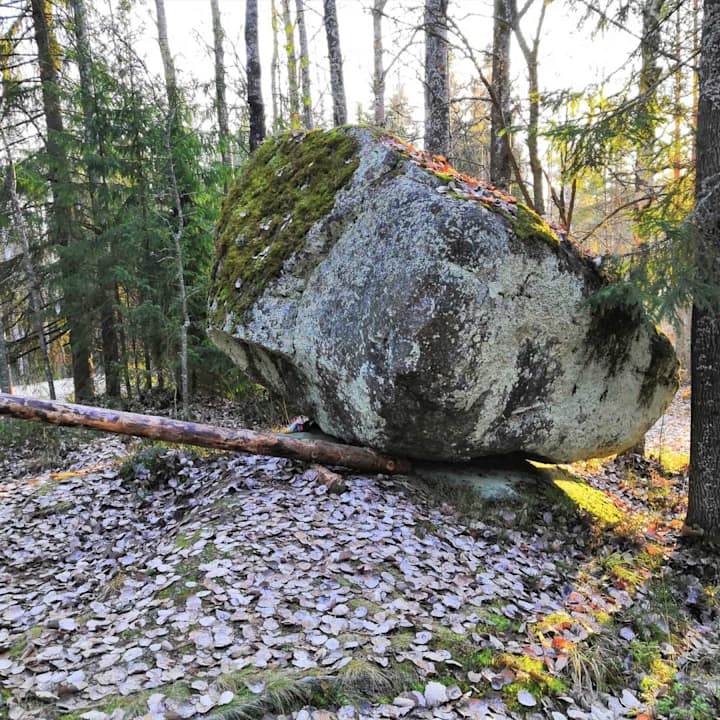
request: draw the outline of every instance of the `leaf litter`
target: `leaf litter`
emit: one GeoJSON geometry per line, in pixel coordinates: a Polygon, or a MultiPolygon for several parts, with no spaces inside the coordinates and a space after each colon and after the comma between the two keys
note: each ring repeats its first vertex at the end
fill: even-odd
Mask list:
{"type": "MultiPolygon", "coordinates": [[[[286,672],[299,683],[324,683],[362,662],[385,679],[397,667],[414,669],[416,689],[330,711],[307,707],[286,715],[314,719],[342,717],[535,718],[632,718],[646,711],[641,682],[610,692],[570,680],[581,648],[606,634],[608,618],[618,617],[616,654],[629,656],[639,630],[628,618],[645,600],[643,582],[631,588],[620,572],[599,574],[593,566],[591,528],[551,508],[524,524],[511,509],[469,521],[411,479],[331,472],[341,492],[328,493],[322,473],[286,459],[224,454],[203,456],[180,450],[164,450],[163,465],[174,470],[163,482],[129,482],[119,469],[128,446],[118,437],[99,437],[67,456],[63,472],[0,478],[0,717],[101,719],[227,717],[249,697],[264,699],[275,672],[286,672]],[[542,692],[542,678],[563,681],[553,692],[542,692]]],[[[677,661],[680,674],[716,649],[717,613],[705,590],[713,563],[678,549],[672,524],[663,520],[663,558],[690,573],[685,602],[698,618],[677,661]]],[[[605,492],[617,491],[622,475],[616,461],[586,479],[605,492]]],[[[619,539],[615,554],[629,553],[632,543],[619,539]]],[[[676,652],[668,642],[667,657],[676,652]]]]}

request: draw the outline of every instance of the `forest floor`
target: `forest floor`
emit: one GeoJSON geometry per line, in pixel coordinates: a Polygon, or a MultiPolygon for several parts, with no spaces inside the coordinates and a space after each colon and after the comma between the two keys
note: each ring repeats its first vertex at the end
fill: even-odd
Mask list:
{"type": "MultiPolygon", "coordinates": [[[[592,718],[656,717],[674,720],[713,720],[720,717],[720,561],[705,548],[679,541],[686,500],[689,393],[682,390],[665,418],[649,434],[648,447],[661,461],[632,457],[534,469],[525,491],[514,502],[490,503],[466,488],[430,485],[410,477],[365,476],[342,471],[344,482],[329,490],[318,471],[289,460],[193,450],[6,420],[0,421],[0,718],[69,720],[288,717],[310,720],[341,718],[592,718]]],[[[224,424],[263,422],[257,407],[245,418],[232,406],[217,402],[195,407],[196,419],[224,424]]]]}

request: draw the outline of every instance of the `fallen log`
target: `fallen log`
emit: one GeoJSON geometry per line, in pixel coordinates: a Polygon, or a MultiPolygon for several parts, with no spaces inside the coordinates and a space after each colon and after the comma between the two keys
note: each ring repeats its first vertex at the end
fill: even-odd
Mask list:
{"type": "Polygon", "coordinates": [[[314,463],[342,466],[362,471],[389,474],[408,474],[412,467],[408,460],[390,458],[366,447],[353,446],[321,439],[295,438],[291,434],[261,433],[245,429],[234,429],[177,420],[170,418],[33,398],[0,393],[0,415],[64,426],[85,427],[108,432],[142,437],[209,448],[288,458],[314,463]]]}

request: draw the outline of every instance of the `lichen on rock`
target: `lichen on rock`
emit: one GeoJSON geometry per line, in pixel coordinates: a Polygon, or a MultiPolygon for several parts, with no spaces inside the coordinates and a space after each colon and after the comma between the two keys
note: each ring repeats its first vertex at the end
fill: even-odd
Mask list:
{"type": "Polygon", "coordinates": [[[432,460],[458,460],[510,452],[562,462],[604,455],[632,446],[667,406],[677,386],[677,362],[669,342],[641,314],[624,308],[600,310],[587,300],[604,283],[593,264],[557,237],[553,229],[534,212],[497,190],[456,172],[441,158],[421,161],[372,129],[345,128],[269,140],[249,162],[225,204],[212,289],[211,337],[257,380],[300,405],[328,434],[393,453],[432,460]]]}

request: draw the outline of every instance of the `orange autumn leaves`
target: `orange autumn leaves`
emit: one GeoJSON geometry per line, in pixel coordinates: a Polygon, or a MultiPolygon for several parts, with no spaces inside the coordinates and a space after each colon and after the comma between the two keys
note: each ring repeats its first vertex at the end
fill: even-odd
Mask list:
{"type": "Polygon", "coordinates": [[[441,155],[432,155],[396,137],[388,136],[382,139],[382,143],[409,159],[416,165],[434,174],[448,183],[437,190],[441,192],[451,192],[461,197],[478,201],[492,209],[502,211],[509,214],[513,217],[517,216],[517,199],[492,185],[481,181],[466,174],[461,173],[450,165],[445,157],[441,155]]]}

